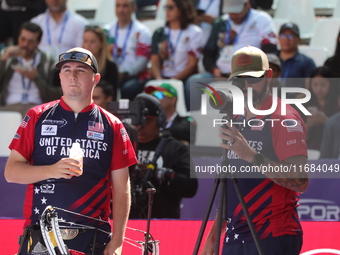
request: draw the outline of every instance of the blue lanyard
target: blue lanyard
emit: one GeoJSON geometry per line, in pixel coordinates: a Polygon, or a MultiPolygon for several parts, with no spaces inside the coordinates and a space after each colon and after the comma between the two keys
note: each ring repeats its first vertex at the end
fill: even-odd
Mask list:
{"type": "MultiPolygon", "coordinates": [[[[251,10],[249,10],[249,12],[246,17],[240,30],[237,34],[232,43],[235,44],[237,43],[239,37],[243,32],[247,24],[247,22],[249,18],[251,15],[251,10]]],[[[231,21],[229,17],[226,21],[226,28],[225,43],[226,45],[229,44],[230,31],[231,27],[230,23],[231,21]]]]}
{"type": "MultiPolygon", "coordinates": [[[[205,11],[206,13],[211,6],[214,0],[210,0],[206,8],[205,7],[205,11]]],[[[199,7],[201,0],[199,0],[197,4],[197,8],[199,8],[199,7]]]]}
{"type": "Polygon", "coordinates": [[[168,38],[168,42],[167,47],[168,52],[171,52],[171,55],[174,55],[179,42],[182,34],[182,30],[180,30],[180,32],[177,38],[175,45],[173,47],[171,40],[171,29],[169,28],[168,38]]]}
{"type": "MultiPolygon", "coordinates": [[[[27,103],[28,97],[28,92],[30,89],[32,82],[33,81],[29,79],[27,86],[26,85],[25,78],[22,74],[21,76],[22,86],[24,92],[22,96],[22,101],[23,103],[27,103]]],[[[33,66],[35,66],[36,58],[36,53],[33,60],[33,66]]],[[[22,65],[22,61],[20,57],[18,60],[22,65]]]]}
{"type": "MultiPolygon", "coordinates": [[[[58,40],[58,44],[60,44],[62,40],[62,39],[65,29],[69,16],[69,12],[67,11],[63,20],[63,22],[62,26],[58,40]]],[[[52,45],[51,35],[50,28],[49,15],[47,15],[46,20],[46,28],[48,44],[51,45],[52,45]]]]}
{"type": "Polygon", "coordinates": [[[123,46],[121,54],[121,56],[120,60],[116,59],[118,58],[118,36],[119,36],[118,32],[119,26],[119,22],[117,21],[114,38],[115,42],[113,53],[113,58],[117,63],[118,61],[118,65],[122,63],[125,58],[126,54],[126,49],[128,40],[132,29],[133,21],[130,23],[127,34],[126,35],[123,46]]]}

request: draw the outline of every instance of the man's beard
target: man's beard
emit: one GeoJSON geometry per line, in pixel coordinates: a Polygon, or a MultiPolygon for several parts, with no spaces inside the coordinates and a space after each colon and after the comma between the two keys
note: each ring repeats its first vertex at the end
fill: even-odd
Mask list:
{"type": "MultiPolygon", "coordinates": [[[[267,81],[265,81],[266,83],[265,85],[260,92],[258,92],[254,90],[251,91],[253,92],[252,99],[252,103],[254,108],[261,103],[267,93],[269,89],[269,85],[267,81]]],[[[248,109],[248,94],[247,98],[243,99],[245,100],[245,104],[248,109]]]]}

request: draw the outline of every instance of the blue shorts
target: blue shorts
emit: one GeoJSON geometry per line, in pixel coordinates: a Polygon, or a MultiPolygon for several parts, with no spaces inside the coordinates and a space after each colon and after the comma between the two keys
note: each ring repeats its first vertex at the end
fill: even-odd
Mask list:
{"type": "MultiPolygon", "coordinates": [[[[302,244],[302,235],[283,235],[285,236],[276,237],[263,240],[260,241],[263,250],[265,255],[299,255],[301,250],[302,244]]],[[[249,242],[247,243],[243,243],[230,245],[224,244],[222,251],[222,255],[258,255],[257,247],[254,242],[249,242]]]]}

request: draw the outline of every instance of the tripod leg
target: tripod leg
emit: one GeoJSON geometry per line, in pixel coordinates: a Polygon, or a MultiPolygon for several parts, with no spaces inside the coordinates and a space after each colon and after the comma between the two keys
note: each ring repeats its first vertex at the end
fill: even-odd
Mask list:
{"type": "Polygon", "coordinates": [[[221,178],[220,196],[219,198],[217,222],[216,233],[216,241],[214,250],[214,254],[219,254],[220,245],[221,233],[223,219],[225,216],[225,207],[224,205],[226,196],[227,186],[227,179],[225,178],[221,178]]]}
{"type": "Polygon", "coordinates": [[[239,187],[237,178],[235,178],[232,176],[231,178],[237,195],[240,203],[242,207],[244,213],[250,230],[256,246],[258,251],[259,255],[264,255],[263,249],[262,248],[257,234],[255,230],[255,228],[250,216],[247,205],[246,204],[242,195],[239,187]]]}
{"type": "Polygon", "coordinates": [[[193,255],[197,255],[199,251],[200,245],[202,241],[203,236],[207,223],[212,207],[218,188],[220,181],[219,177],[217,176],[215,179],[213,189],[211,195],[209,199],[208,206],[203,220],[202,223],[198,237],[196,242],[195,247],[193,254],[193,255]]]}
{"type": "Polygon", "coordinates": [[[149,188],[148,190],[147,188],[148,198],[148,209],[147,226],[146,232],[145,234],[144,255],[147,255],[149,250],[149,242],[150,224],[152,210],[153,200],[153,195],[154,195],[156,191],[157,190],[153,188],[149,188]]]}

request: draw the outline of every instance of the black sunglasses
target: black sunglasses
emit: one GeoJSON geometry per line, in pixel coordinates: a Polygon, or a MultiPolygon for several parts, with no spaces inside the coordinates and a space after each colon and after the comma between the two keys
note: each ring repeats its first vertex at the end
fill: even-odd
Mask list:
{"type": "Polygon", "coordinates": [[[59,62],[67,60],[77,60],[86,64],[92,67],[92,69],[96,72],[97,72],[97,68],[94,63],[91,57],[91,56],[86,53],[80,52],[68,52],[59,55],[59,62]]]}
{"type": "Polygon", "coordinates": [[[261,82],[266,75],[267,73],[266,71],[262,76],[258,77],[248,76],[237,76],[236,75],[235,80],[238,79],[243,79],[245,82],[245,80],[250,84],[255,84],[261,82]]]}

